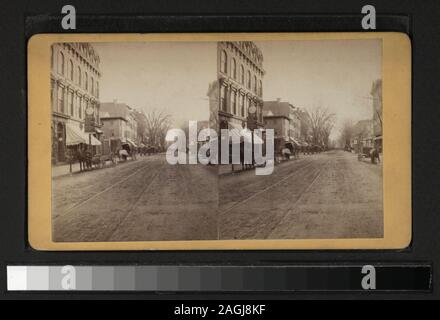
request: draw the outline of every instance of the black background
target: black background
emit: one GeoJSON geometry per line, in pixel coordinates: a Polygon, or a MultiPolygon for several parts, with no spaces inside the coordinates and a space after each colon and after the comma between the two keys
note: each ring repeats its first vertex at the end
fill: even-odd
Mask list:
{"type": "Polygon", "coordinates": [[[440,244],[439,237],[440,223],[438,195],[440,189],[439,144],[440,97],[438,90],[439,66],[440,2],[415,0],[359,1],[355,0],[251,1],[224,0],[220,1],[170,1],[112,1],[108,0],[80,1],[16,1],[1,2],[0,17],[1,48],[0,53],[0,107],[1,160],[0,179],[0,295],[1,299],[20,298],[136,298],[167,299],[240,298],[244,299],[339,298],[439,298],[439,286],[440,244]],[[410,34],[413,47],[412,163],[413,211],[413,242],[409,248],[401,251],[348,251],[318,252],[314,251],[178,252],[36,252],[27,246],[26,155],[27,88],[26,83],[26,42],[32,34],[42,32],[65,32],[61,27],[61,7],[67,4],[74,5],[77,11],[77,32],[169,32],[300,31],[361,31],[361,8],[367,4],[375,5],[378,14],[377,31],[400,31],[410,34]],[[347,293],[317,294],[300,293],[282,294],[257,293],[235,294],[182,294],[156,295],[152,293],[121,294],[53,293],[20,294],[6,292],[6,265],[11,264],[111,264],[269,264],[360,262],[426,262],[434,265],[434,292],[430,294],[358,294],[354,296],[347,293]]]}

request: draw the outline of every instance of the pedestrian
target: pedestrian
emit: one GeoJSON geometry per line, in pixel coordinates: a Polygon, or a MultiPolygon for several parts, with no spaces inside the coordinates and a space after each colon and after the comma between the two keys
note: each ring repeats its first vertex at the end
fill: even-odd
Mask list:
{"type": "Polygon", "coordinates": [[[377,162],[380,163],[380,159],[379,154],[376,148],[372,148],[371,153],[370,151],[371,162],[372,164],[376,164],[376,160],[377,158],[377,162]]]}

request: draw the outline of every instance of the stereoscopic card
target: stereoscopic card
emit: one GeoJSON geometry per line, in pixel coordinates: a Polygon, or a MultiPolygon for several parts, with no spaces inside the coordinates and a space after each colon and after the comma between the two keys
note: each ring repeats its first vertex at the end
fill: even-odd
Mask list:
{"type": "Polygon", "coordinates": [[[278,33],[36,34],[28,40],[28,233],[30,246],[37,250],[71,251],[106,250],[268,250],[291,249],[402,249],[410,245],[412,232],[411,201],[411,42],[406,34],[394,32],[366,32],[314,33],[278,33]]]}

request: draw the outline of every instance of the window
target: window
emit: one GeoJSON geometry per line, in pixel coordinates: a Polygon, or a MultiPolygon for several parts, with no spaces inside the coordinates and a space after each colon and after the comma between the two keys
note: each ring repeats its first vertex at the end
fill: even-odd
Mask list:
{"type": "Polygon", "coordinates": [[[80,67],[78,65],[77,72],[78,76],[77,83],[80,87],[81,86],[82,72],[80,67]]]}
{"type": "Polygon", "coordinates": [[[259,80],[259,91],[258,93],[261,98],[263,94],[263,89],[262,80],[259,80]]]}
{"type": "Polygon", "coordinates": [[[225,73],[226,75],[227,71],[227,56],[226,51],[223,50],[221,53],[221,72],[225,73]]]}
{"type": "Polygon", "coordinates": [[[236,61],[235,59],[232,59],[231,72],[233,79],[237,79],[236,61]]]}
{"type": "Polygon", "coordinates": [[[99,98],[99,83],[97,80],[96,85],[96,97],[99,98]]]}
{"type": "Polygon", "coordinates": [[[244,85],[245,81],[245,76],[244,67],[242,64],[240,67],[240,76],[241,78],[240,83],[244,85]]]}
{"type": "Polygon", "coordinates": [[[247,88],[250,89],[251,89],[251,73],[248,69],[247,74],[247,88]]]}
{"type": "Polygon", "coordinates": [[[91,77],[91,82],[90,80],[91,86],[91,90],[90,91],[92,94],[93,96],[94,92],[94,79],[95,78],[91,77]]]}
{"type": "Polygon", "coordinates": [[[60,86],[58,86],[58,91],[57,95],[58,99],[57,110],[59,113],[63,113],[64,111],[64,88],[60,86]]]}
{"type": "Polygon", "coordinates": [[[226,87],[222,86],[220,92],[220,107],[221,111],[227,112],[226,111],[226,87]]]}
{"type": "Polygon", "coordinates": [[[256,94],[257,92],[257,78],[254,74],[253,81],[253,90],[256,94]]]}
{"type": "Polygon", "coordinates": [[[82,119],[82,98],[80,97],[78,97],[78,115],[79,119],[82,119]]]}
{"type": "Polygon", "coordinates": [[[73,64],[72,60],[69,60],[69,68],[67,72],[69,74],[69,78],[72,82],[73,80],[73,64]]]}
{"type": "Polygon", "coordinates": [[[240,97],[240,114],[243,118],[245,115],[245,97],[246,96],[242,95],[240,97]]]}
{"type": "Polygon", "coordinates": [[[234,91],[232,91],[231,94],[231,113],[235,114],[233,115],[237,114],[237,93],[234,91]]]}
{"type": "Polygon", "coordinates": [[[87,90],[88,90],[88,76],[87,72],[85,72],[84,77],[84,83],[85,81],[84,85],[84,89],[87,90]]]}
{"type": "Polygon", "coordinates": [[[74,110],[73,97],[73,93],[69,91],[68,96],[68,102],[69,108],[69,112],[72,117],[74,116],[74,110]]]}
{"type": "Polygon", "coordinates": [[[59,53],[58,62],[58,73],[64,75],[64,56],[62,52],[59,53]]]}

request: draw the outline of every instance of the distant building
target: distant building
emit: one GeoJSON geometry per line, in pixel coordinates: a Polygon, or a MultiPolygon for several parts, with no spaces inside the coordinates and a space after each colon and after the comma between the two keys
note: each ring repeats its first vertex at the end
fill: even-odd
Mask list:
{"type": "MultiPolygon", "coordinates": [[[[257,127],[263,128],[263,84],[262,80],[265,73],[263,66],[263,56],[261,51],[253,42],[246,41],[242,42],[218,42],[218,68],[217,77],[219,86],[217,102],[219,119],[219,128],[226,129],[242,128],[246,123],[249,113],[249,109],[255,107],[256,115],[257,127]]],[[[212,89],[217,89],[213,86],[212,89]]]]}
{"type": "Polygon", "coordinates": [[[67,147],[77,148],[80,143],[89,144],[89,138],[93,145],[98,145],[101,143],[95,138],[99,138],[101,125],[99,117],[99,111],[100,107],[99,98],[99,84],[101,73],[99,66],[100,64],[100,57],[91,44],[87,43],[56,43],[51,46],[51,74],[50,78],[51,90],[52,118],[52,163],[62,162],[66,160],[67,147]],[[90,139],[84,130],[85,118],[86,109],[94,116],[94,125],[95,131],[90,139]]]}
{"type": "Polygon", "coordinates": [[[379,149],[380,152],[382,152],[382,126],[383,128],[382,119],[382,81],[383,80],[379,79],[375,81],[374,80],[371,91],[371,95],[373,100],[373,127],[374,141],[375,147],[379,149]]]}
{"type": "Polygon", "coordinates": [[[131,107],[124,103],[119,103],[116,101],[113,102],[101,103],[101,115],[100,115],[103,126],[102,125],[103,137],[106,138],[118,138],[125,142],[128,138],[130,142],[138,143],[138,139],[137,122],[135,118],[134,111],[131,107]]]}
{"type": "Polygon", "coordinates": [[[359,121],[354,125],[351,139],[350,143],[350,147],[355,150],[355,152],[361,153],[365,153],[371,149],[374,145],[374,137],[373,124],[373,120],[369,119],[359,121]]]}
{"type": "Polygon", "coordinates": [[[291,148],[295,146],[300,146],[301,128],[301,122],[298,109],[288,102],[283,102],[279,99],[275,101],[264,101],[263,111],[264,123],[266,129],[274,129],[276,144],[276,149],[284,147],[284,145],[289,146],[291,143],[291,148]]]}

